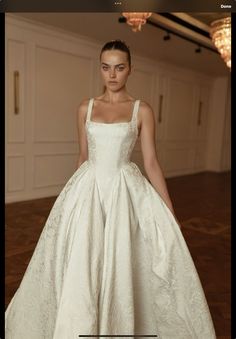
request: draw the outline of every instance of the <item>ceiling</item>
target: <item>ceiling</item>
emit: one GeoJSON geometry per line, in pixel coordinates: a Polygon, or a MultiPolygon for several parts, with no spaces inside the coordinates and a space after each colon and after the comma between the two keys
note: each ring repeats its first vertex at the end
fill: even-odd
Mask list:
{"type": "MultiPolygon", "coordinates": [[[[214,76],[229,76],[229,70],[221,58],[219,54],[203,48],[201,53],[195,53],[195,50],[198,46],[175,35],[171,35],[171,39],[166,41],[162,40],[165,33],[163,30],[148,24],[143,26],[141,32],[136,33],[132,32],[131,28],[125,23],[121,23],[118,21],[122,14],[117,12],[101,13],[63,13],[59,12],[55,13],[48,12],[40,13],[39,12],[31,13],[15,13],[6,15],[21,17],[28,20],[32,20],[44,25],[55,27],[59,30],[84,37],[90,41],[101,43],[101,47],[106,41],[118,38],[124,40],[128,45],[133,53],[142,56],[148,57],[157,60],[164,61],[214,76]]],[[[212,21],[231,14],[230,13],[184,13],[200,24],[209,25],[212,21]]]]}
{"type": "Polygon", "coordinates": [[[194,18],[195,18],[204,23],[208,25],[215,20],[230,16],[231,14],[230,12],[226,12],[220,13],[221,12],[213,13],[203,12],[205,13],[186,13],[188,14],[194,18]]]}

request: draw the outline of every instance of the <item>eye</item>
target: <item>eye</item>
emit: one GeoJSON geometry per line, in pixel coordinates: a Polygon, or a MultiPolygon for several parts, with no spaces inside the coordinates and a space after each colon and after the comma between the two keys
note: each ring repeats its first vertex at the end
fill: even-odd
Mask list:
{"type": "Polygon", "coordinates": [[[109,68],[106,66],[102,66],[103,71],[104,70],[107,70],[109,68]]]}
{"type": "Polygon", "coordinates": [[[120,71],[123,71],[124,69],[124,67],[118,67],[119,72],[120,71]]]}

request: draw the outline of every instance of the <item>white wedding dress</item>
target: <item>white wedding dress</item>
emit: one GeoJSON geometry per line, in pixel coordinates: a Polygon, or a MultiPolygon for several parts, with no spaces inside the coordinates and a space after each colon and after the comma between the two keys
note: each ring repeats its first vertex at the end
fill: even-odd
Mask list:
{"type": "Polygon", "coordinates": [[[74,339],[87,335],[134,335],[147,335],[160,339],[216,339],[211,316],[201,284],[191,256],[181,231],[173,215],[158,193],[143,175],[136,164],[129,159],[138,136],[137,119],[139,100],[135,101],[131,122],[103,123],[95,122],[90,119],[93,103],[93,97],[89,102],[86,125],[89,155],[87,160],[78,168],[68,181],[54,203],[22,281],[5,313],[5,339],[74,339]]]}

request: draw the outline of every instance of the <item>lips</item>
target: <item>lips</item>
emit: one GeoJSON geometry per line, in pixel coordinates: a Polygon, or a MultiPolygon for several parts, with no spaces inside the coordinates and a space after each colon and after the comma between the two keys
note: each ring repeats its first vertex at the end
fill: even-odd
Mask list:
{"type": "Polygon", "coordinates": [[[109,81],[109,84],[117,84],[119,82],[113,81],[109,81]]]}

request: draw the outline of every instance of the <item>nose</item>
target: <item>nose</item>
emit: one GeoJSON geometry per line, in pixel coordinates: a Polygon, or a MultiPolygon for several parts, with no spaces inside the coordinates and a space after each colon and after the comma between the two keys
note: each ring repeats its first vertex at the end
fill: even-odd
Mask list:
{"type": "Polygon", "coordinates": [[[115,70],[114,69],[110,71],[110,77],[114,78],[116,75],[115,70]]]}

